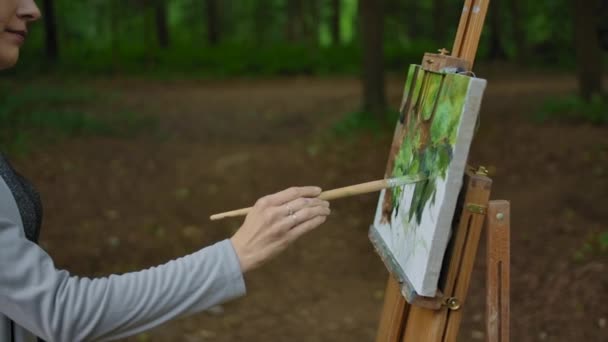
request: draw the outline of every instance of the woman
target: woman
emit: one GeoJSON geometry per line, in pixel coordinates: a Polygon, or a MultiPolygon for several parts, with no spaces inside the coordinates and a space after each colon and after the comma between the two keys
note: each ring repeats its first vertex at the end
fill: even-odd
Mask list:
{"type": "MultiPolygon", "coordinates": [[[[39,196],[30,184],[10,167],[7,161],[0,154],[0,340],[17,342],[35,340],[35,336],[50,341],[112,340],[138,333],[180,316],[201,311],[225,301],[244,295],[245,289],[243,274],[256,268],[280,252],[302,235],[323,223],[330,211],[328,202],[316,198],[321,190],[316,187],[291,188],[258,200],[241,227],[232,238],[161,266],[138,272],[95,279],[72,277],[66,271],[56,270],[50,257],[36,244],[42,217],[42,211],[39,196]]],[[[33,0],[0,0],[0,69],[7,69],[18,61],[20,47],[27,37],[27,25],[40,18],[40,13],[33,0]]]]}

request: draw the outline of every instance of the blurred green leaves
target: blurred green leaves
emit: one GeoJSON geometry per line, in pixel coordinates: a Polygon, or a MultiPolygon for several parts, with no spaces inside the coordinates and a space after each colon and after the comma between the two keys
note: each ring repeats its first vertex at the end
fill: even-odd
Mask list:
{"type": "Polygon", "coordinates": [[[155,126],[154,120],[127,112],[112,112],[97,116],[86,112],[87,104],[100,100],[98,94],[88,90],[77,87],[69,87],[42,85],[19,87],[12,83],[0,83],[0,151],[11,154],[22,154],[28,152],[35,144],[56,142],[69,137],[96,135],[128,136],[139,130],[155,126]]]}
{"type": "Polygon", "coordinates": [[[601,231],[599,232],[595,232],[587,236],[586,240],[584,242],[578,249],[574,251],[573,256],[574,260],[580,262],[586,261],[594,256],[599,255],[608,256],[608,231],[601,231]]]}
{"type": "Polygon", "coordinates": [[[575,95],[565,97],[555,98],[546,101],[538,112],[535,113],[534,118],[536,122],[545,122],[551,120],[557,120],[573,122],[586,122],[598,125],[608,123],[608,99],[602,96],[598,95],[592,97],[591,101],[588,102],[575,95]]]}
{"type": "Polygon", "coordinates": [[[332,133],[341,138],[346,138],[354,136],[359,133],[367,133],[380,134],[384,132],[392,132],[396,121],[399,115],[398,111],[387,111],[384,117],[378,117],[364,111],[356,111],[345,114],[341,120],[335,123],[332,127],[332,133]]]}
{"type": "MultiPolygon", "coordinates": [[[[44,64],[39,58],[43,51],[30,51],[23,54],[23,59],[14,73],[21,76],[33,76],[50,72],[69,76],[78,75],[140,75],[158,78],[206,78],[251,77],[307,75],[355,75],[359,73],[361,57],[361,50],[356,44],[321,47],[314,47],[304,44],[277,43],[270,45],[261,45],[224,43],[214,47],[207,47],[183,43],[176,43],[169,50],[153,49],[140,44],[135,44],[114,49],[99,49],[86,45],[63,48],[61,58],[53,65],[44,64]]],[[[390,70],[402,70],[405,65],[419,62],[422,52],[435,50],[430,43],[415,42],[405,45],[386,45],[384,65],[390,70]]]]}

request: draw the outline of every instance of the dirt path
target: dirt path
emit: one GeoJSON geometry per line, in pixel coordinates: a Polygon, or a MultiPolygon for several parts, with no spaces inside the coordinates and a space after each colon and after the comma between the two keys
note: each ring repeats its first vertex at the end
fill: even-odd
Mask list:
{"type": "MultiPolygon", "coordinates": [[[[329,188],[377,178],[382,176],[391,136],[338,140],[329,145],[317,145],[318,137],[344,113],[356,109],[359,99],[359,84],[353,79],[298,79],[286,80],[199,82],[154,82],[138,80],[90,81],[90,87],[120,95],[119,106],[159,118],[163,138],[146,135],[133,139],[85,138],[47,147],[18,162],[20,168],[38,184],[46,203],[43,244],[59,265],[79,275],[104,275],[110,272],[124,272],[155,265],[230,236],[241,222],[235,219],[211,224],[206,218],[213,212],[248,205],[260,196],[291,185],[316,184],[329,188]]],[[[594,245],[598,232],[608,229],[608,137],[606,128],[560,124],[535,125],[528,117],[544,97],[572,92],[576,84],[568,77],[514,79],[492,75],[483,107],[482,126],[472,150],[471,163],[489,165],[495,181],[493,197],[512,200],[513,250],[512,313],[513,341],[605,341],[607,336],[608,262],[607,253],[585,253],[585,243],[594,245]]],[[[138,341],[371,341],[375,337],[387,273],[366,237],[377,199],[375,194],[333,203],[334,215],[323,228],[307,236],[277,260],[247,277],[248,296],[207,313],[174,322],[131,340],[138,341]]],[[[463,341],[483,340],[483,258],[479,258],[461,336],[463,341]]],[[[401,79],[390,80],[390,102],[396,107],[400,100],[401,79]]],[[[99,112],[112,110],[112,105],[100,104],[99,112]]]]}

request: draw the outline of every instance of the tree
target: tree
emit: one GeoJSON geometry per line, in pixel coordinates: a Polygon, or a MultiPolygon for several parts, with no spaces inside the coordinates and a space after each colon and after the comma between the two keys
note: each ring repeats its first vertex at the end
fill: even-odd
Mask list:
{"type": "Polygon", "coordinates": [[[594,96],[602,94],[602,54],[597,36],[596,8],[598,8],[599,2],[592,0],[587,1],[571,0],[574,10],[574,38],[578,71],[579,89],[581,97],[586,101],[590,101],[594,96]]]}
{"type": "Polygon", "coordinates": [[[364,110],[380,118],[384,116],[386,108],[385,79],[383,58],[384,59],[383,49],[384,29],[384,0],[359,0],[359,14],[361,26],[362,52],[363,57],[362,78],[364,100],[363,105],[364,110]]]}
{"type": "Polygon", "coordinates": [[[433,0],[433,16],[432,20],[433,24],[433,34],[435,41],[439,44],[443,43],[446,38],[447,26],[449,23],[446,16],[446,0],[433,0]]]}
{"type": "Polygon", "coordinates": [[[160,47],[164,49],[168,48],[170,44],[169,30],[168,25],[168,15],[167,0],[155,0],[155,16],[157,35],[157,39],[160,47]]]}
{"type": "Polygon", "coordinates": [[[489,10],[490,12],[490,40],[489,55],[490,59],[495,60],[502,60],[506,59],[507,55],[505,50],[503,46],[502,37],[501,6],[500,8],[501,2],[500,0],[493,0],[493,3],[489,10]]]}
{"type": "Polygon", "coordinates": [[[268,0],[259,0],[255,2],[254,11],[254,15],[253,17],[254,21],[255,43],[262,46],[266,42],[269,31],[270,25],[268,16],[269,10],[270,5],[268,0]]]}
{"type": "Polygon", "coordinates": [[[53,0],[43,0],[43,14],[45,30],[45,46],[46,54],[47,58],[51,61],[56,61],[58,58],[59,51],[57,35],[57,30],[55,12],[55,5],[53,0]]]}
{"type": "Polygon", "coordinates": [[[220,25],[221,25],[218,0],[205,0],[206,27],[207,41],[210,45],[214,46],[218,44],[220,40],[220,25]]]}
{"type": "Polygon", "coordinates": [[[310,43],[314,47],[318,43],[319,31],[321,20],[320,10],[321,10],[319,0],[305,0],[304,13],[306,15],[303,22],[303,34],[306,41],[310,43]]]}
{"type": "Polygon", "coordinates": [[[608,51],[608,0],[602,0],[599,13],[601,19],[600,24],[597,31],[601,47],[603,51],[608,51]]]}
{"type": "Polygon", "coordinates": [[[410,38],[416,39],[420,37],[421,33],[423,33],[423,26],[424,16],[420,15],[423,11],[421,4],[415,1],[410,1],[405,3],[404,12],[399,14],[407,18],[406,22],[407,28],[407,32],[410,38]]]}
{"type": "Polygon", "coordinates": [[[301,0],[287,0],[287,4],[286,8],[287,12],[286,35],[287,41],[291,42],[295,42],[300,40],[303,32],[303,8],[301,0]]]}
{"type": "Polygon", "coordinates": [[[515,57],[518,63],[523,64],[528,56],[526,38],[524,30],[525,17],[521,7],[521,0],[509,0],[508,2],[510,6],[509,7],[511,18],[512,27],[513,33],[512,37],[515,43],[516,53],[515,57]]]}
{"type": "Polygon", "coordinates": [[[330,25],[332,41],[332,44],[337,46],[341,44],[341,31],[340,27],[341,13],[341,0],[331,0],[331,10],[330,25]]]}

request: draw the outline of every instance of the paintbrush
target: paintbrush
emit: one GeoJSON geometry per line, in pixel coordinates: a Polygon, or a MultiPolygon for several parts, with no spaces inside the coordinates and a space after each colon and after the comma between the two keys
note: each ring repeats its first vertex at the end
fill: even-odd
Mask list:
{"type": "MultiPolygon", "coordinates": [[[[390,188],[411,184],[423,181],[429,178],[427,174],[422,173],[417,175],[392,178],[373,181],[325,191],[320,194],[318,198],[326,201],[342,198],[375,192],[390,188]]],[[[210,216],[210,220],[218,220],[230,217],[246,216],[252,208],[249,207],[217,214],[210,216]]]]}

